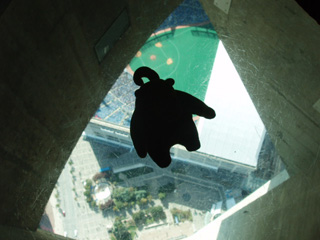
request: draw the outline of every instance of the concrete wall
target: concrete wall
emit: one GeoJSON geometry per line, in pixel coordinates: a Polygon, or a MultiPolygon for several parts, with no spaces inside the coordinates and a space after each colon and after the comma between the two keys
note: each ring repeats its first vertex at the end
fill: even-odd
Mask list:
{"type": "Polygon", "coordinates": [[[101,0],[89,1],[64,1],[38,0],[30,1],[12,0],[0,17],[0,74],[1,78],[0,91],[1,130],[0,149],[1,162],[0,169],[1,182],[0,215],[0,224],[36,230],[48,199],[66,161],[83,130],[109,89],[127,64],[153,31],[170,14],[180,1],[163,2],[159,1],[105,1],[101,0]],[[94,46],[125,6],[128,10],[131,23],[129,29],[111,50],[105,59],[99,64],[94,51],[94,46]]]}

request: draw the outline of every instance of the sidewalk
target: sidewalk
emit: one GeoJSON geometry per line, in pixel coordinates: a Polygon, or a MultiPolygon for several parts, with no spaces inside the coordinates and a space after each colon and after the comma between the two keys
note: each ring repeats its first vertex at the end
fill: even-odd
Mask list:
{"type": "Polygon", "coordinates": [[[46,212],[48,207],[48,214],[53,227],[54,233],[56,234],[63,235],[64,233],[63,225],[62,220],[62,214],[61,214],[56,206],[58,202],[55,196],[56,192],[56,190],[54,189],[51,195],[47,205],[46,208],[46,212]]]}
{"type": "Polygon", "coordinates": [[[149,229],[139,233],[139,235],[138,239],[141,240],[151,240],[149,239],[156,240],[163,240],[174,239],[179,237],[186,236],[184,237],[190,236],[194,233],[193,231],[193,227],[191,222],[183,222],[185,223],[181,223],[178,225],[174,225],[170,224],[165,226],[161,226],[157,228],[149,229]]]}

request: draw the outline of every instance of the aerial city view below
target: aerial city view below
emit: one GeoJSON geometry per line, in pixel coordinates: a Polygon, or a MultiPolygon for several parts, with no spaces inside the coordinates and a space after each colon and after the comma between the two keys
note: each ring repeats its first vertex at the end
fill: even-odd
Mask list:
{"type": "Polygon", "coordinates": [[[185,0],[154,32],[123,71],[102,102],[81,136],[61,174],[48,203],[39,227],[45,230],[75,239],[156,240],[167,240],[190,239],[193,235],[231,210],[239,203],[285,169],[251,100],[225,49],[201,5],[197,0],[185,0]],[[133,73],[141,66],[146,66],[155,70],[162,79],[172,78],[175,80],[174,89],[186,92],[199,99],[216,111],[216,119],[210,120],[194,115],[193,120],[197,128],[201,145],[199,150],[190,152],[180,145],[173,146],[170,151],[172,162],[168,167],[160,168],[149,156],[141,159],[137,154],[130,136],[130,124],[135,105],[135,92],[139,87],[133,81],[133,73]]]}

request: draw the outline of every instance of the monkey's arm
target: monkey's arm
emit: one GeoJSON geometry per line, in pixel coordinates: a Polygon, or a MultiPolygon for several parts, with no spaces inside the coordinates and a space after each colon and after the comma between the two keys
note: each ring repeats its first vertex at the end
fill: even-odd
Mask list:
{"type": "Polygon", "coordinates": [[[206,105],[206,104],[197,98],[187,93],[177,90],[176,91],[177,97],[181,104],[189,111],[193,114],[195,114],[210,119],[214,118],[215,116],[216,115],[214,110],[206,105]]]}

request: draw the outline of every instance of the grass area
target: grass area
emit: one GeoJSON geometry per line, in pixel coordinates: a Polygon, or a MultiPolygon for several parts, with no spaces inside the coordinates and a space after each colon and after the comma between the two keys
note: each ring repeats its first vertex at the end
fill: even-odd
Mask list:
{"type": "Polygon", "coordinates": [[[171,78],[175,79],[174,89],[181,90],[187,92],[200,99],[204,100],[209,80],[219,41],[216,33],[211,24],[207,24],[207,25],[177,29],[173,32],[166,32],[149,38],[148,40],[131,62],[130,65],[133,71],[142,66],[147,66],[158,72],[160,78],[164,79],[171,78]]]}
{"type": "Polygon", "coordinates": [[[145,210],[141,210],[132,214],[132,217],[134,221],[137,226],[145,225],[149,225],[155,222],[159,222],[159,220],[166,220],[166,215],[162,206],[155,206],[153,207],[149,207],[149,208],[145,210]]]}
{"type": "Polygon", "coordinates": [[[178,218],[180,222],[183,222],[187,220],[190,221],[194,220],[193,219],[191,211],[189,210],[184,211],[176,208],[172,208],[174,209],[171,209],[171,211],[174,221],[176,216],[178,218]]]}

